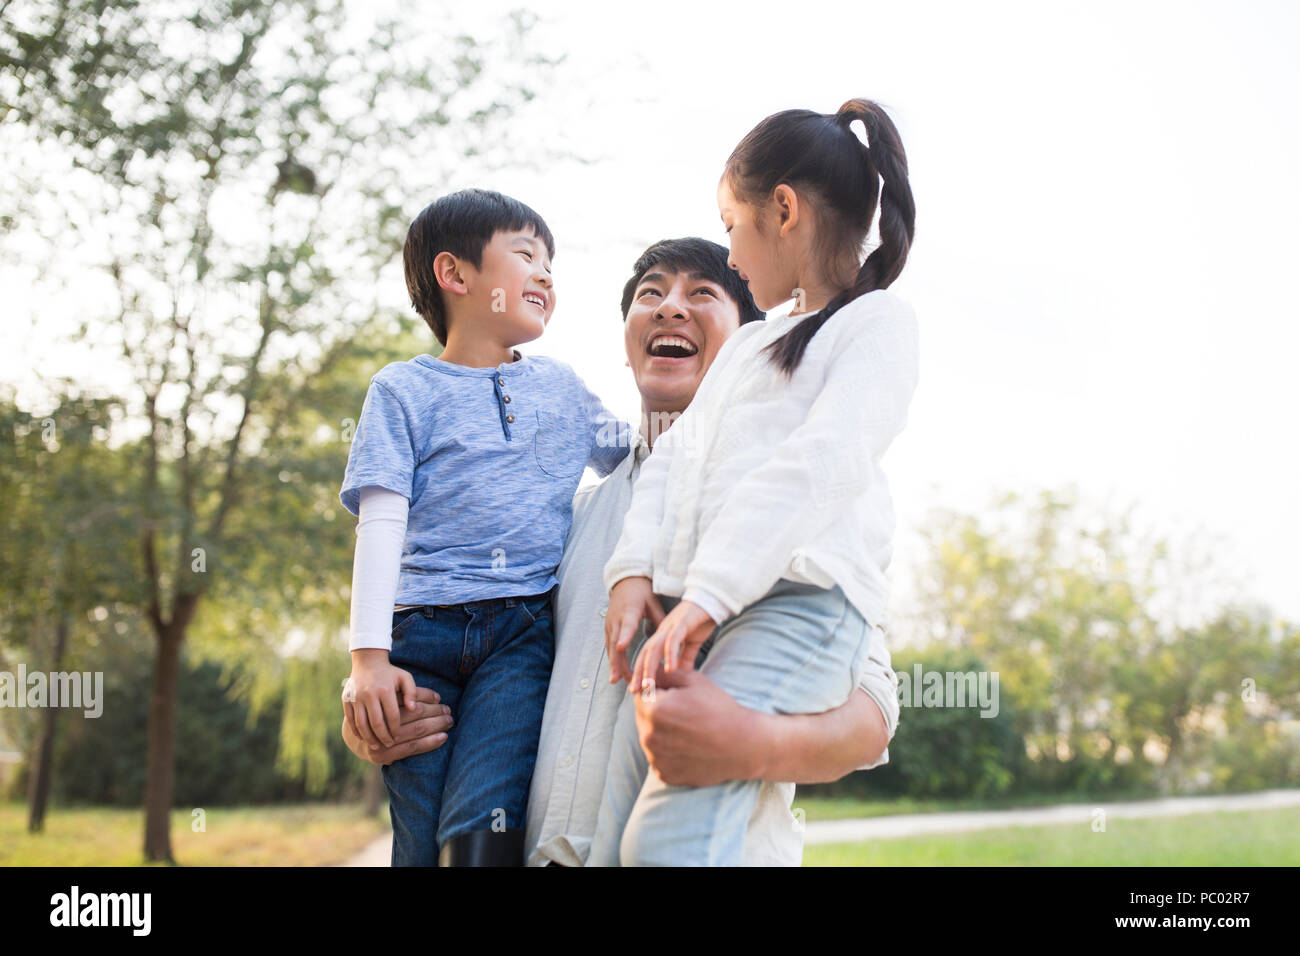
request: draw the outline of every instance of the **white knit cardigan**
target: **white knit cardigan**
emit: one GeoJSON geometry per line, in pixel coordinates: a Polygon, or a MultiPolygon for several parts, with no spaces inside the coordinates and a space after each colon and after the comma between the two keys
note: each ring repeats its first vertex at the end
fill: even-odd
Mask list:
{"type": "Polygon", "coordinates": [[[869,622],[883,624],[888,594],[887,571],[896,519],[880,458],[904,426],[918,376],[918,329],[913,309],[886,289],[858,297],[836,312],[813,337],[790,381],[759,351],[808,316],[783,316],[743,325],[721,347],[686,411],[658,439],[641,469],[617,547],[603,570],[606,589],[627,576],[650,576],[656,593],[694,601],[716,617],[715,607],[735,616],[784,578],[829,588],[836,583],[869,622]]]}

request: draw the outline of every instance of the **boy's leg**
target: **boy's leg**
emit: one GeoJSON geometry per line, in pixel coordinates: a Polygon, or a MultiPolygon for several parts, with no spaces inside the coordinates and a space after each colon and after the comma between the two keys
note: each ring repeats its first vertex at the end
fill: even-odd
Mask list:
{"type": "Polygon", "coordinates": [[[554,654],[554,630],[550,595],[475,602],[461,665],[468,675],[458,710],[452,712],[461,737],[448,767],[437,837],[440,846],[472,833],[499,834],[516,830],[519,837],[519,865],[523,865],[522,840],[530,781],[536,759],[541,723],[554,654]]]}
{"type": "MultiPolygon", "coordinates": [[[[383,777],[389,798],[389,810],[393,831],[392,866],[436,866],[438,857],[437,832],[444,782],[459,728],[453,725],[444,744],[435,750],[405,758],[383,768],[383,777]]],[[[456,608],[429,608],[395,613],[390,663],[410,672],[417,686],[434,689],[455,715],[461,696],[461,686],[454,680],[456,660],[463,642],[463,629],[458,622],[456,608]]]]}
{"type": "MultiPolygon", "coordinates": [[[[861,643],[870,637],[870,627],[837,587],[830,591],[781,579],[767,595],[719,628],[701,670],[745,707],[769,713],[819,713],[844,703],[854,690],[854,666],[861,643]]],[[[761,781],[733,781],[710,787],[668,786],[652,773],[646,777],[624,831],[620,849],[622,865],[739,865],[743,862],[746,833],[761,781]]]]}

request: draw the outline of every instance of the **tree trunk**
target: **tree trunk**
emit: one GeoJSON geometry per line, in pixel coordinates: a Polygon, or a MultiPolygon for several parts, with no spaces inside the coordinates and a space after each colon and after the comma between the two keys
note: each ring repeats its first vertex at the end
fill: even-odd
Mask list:
{"type": "Polygon", "coordinates": [[[145,793],[145,836],[144,853],[146,862],[161,862],[174,863],[170,840],[170,812],[173,804],[176,732],[176,717],[181,644],[184,634],[173,623],[157,634],[158,646],[149,712],[147,766],[145,793]]]}
{"type": "Polygon", "coordinates": [[[379,766],[371,765],[366,770],[364,786],[364,812],[367,817],[372,817],[378,815],[381,798],[385,790],[382,779],[382,771],[379,766]]]}
{"type": "MultiPolygon", "coordinates": [[[[58,707],[47,706],[42,717],[42,730],[39,744],[35,750],[32,774],[30,778],[28,795],[29,811],[28,831],[32,833],[41,833],[52,783],[54,747],[56,732],[58,707]]],[[[58,673],[61,669],[71,626],[69,614],[59,614],[51,665],[51,673],[58,673]]]]}

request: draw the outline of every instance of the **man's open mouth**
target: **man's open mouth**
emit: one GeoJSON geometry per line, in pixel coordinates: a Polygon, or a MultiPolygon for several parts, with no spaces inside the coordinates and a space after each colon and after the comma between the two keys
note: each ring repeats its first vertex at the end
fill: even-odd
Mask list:
{"type": "Polygon", "coordinates": [[[674,334],[659,334],[652,339],[647,347],[647,353],[653,357],[674,358],[686,358],[697,354],[699,350],[695,344],[683,336],[674,334]]]}
{"type": "Polygon", "coordinates": [[[524,295],[524,300],[533,303],[545,311],[546,305],[546,301],[545,297],[537,293],[528,293],[524,295]]]}

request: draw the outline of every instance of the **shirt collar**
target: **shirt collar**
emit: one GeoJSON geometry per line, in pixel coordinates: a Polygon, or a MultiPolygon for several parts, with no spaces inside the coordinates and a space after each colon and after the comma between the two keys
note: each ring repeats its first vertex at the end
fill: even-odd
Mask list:
{"type": "MultiPolygon", "coordinates": [[[[632,450],[633,464],[638,467],[652,451],[645,438],[638,429],[633,429],[633,445],[632,450]]],[[[632,473],[634,469],[630,468],[628,474],[630,480],[632,477],[632,473]]]]}

